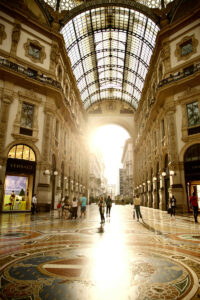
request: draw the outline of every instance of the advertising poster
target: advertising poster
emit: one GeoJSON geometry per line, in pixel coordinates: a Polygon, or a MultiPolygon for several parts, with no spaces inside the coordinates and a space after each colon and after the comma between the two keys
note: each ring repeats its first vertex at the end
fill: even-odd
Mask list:
{"type": "Polygon", "coordinates": [[[5,190],[4,203],[3,210],[26,210],[26,201],[27,191],[28,181],[28,177],[20,176],[14,176],[8,175],[6,176],[5,185],[5,190]]]}

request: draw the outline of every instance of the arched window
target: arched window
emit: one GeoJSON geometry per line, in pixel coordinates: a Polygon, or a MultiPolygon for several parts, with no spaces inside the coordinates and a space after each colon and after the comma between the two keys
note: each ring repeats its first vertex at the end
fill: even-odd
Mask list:
{"type": "Polygon", "coordinates": [[[185,162],[200,161],[200,144],[196,144],[194,145],[187,149],[187,150],[184,156],[184,160],[185,162]]]}
{"type": "Polygon", "coordinates": [[[11,148],[8,154],[8,158],[19,159],[31,161],[36,161],[36,159],[34,151],[29,147],[27,145],[19,144],[20,145],[16,145],[11,148]]]}

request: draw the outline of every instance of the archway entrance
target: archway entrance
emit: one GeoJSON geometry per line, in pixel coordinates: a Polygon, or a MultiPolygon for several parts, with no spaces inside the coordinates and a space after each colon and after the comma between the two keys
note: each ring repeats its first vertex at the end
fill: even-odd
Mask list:
{"type": "Polygon", "coordinates": [[[34,184],[36,165],[36,159],[34,151],[30,147],[26,145],[20,144],[21,145],[16,145],[9,150],[6,169],[6,175],[4,188],[3,211],[26,211],[31,209],[31,205],[32,193],[34,188],[34,184]]]}
{"type": "Polygon", "coordinates": [[[196,144],[187,149],[187,150],[184,156],[184,163],[185,177],[187,189],[188,204],[188,208],[190,207],[189,202],[189,196],[195,191],[197,192],[199,207],[200,209],[200,144],[196,144]]]}

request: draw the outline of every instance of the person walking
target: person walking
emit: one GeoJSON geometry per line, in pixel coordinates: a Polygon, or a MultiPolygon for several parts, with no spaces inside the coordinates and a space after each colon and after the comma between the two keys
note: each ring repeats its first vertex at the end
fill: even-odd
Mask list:
{"type": "Polygon", "coordinates": [[[139,218],[141,218],[143,220],[140,208],[141,202],[141,201],[138,194],[137,194],[134,200],[134,205],[136,213],[137,218],[137,222],[139,222],[139,218]]]}
{"type": "Polygon", "coordinates": [[[10,210],[13,210],[14,206],[15,200],[16,195],[15,194],[13,190],[10,196],[10,201],[9,206],[10,204],[10,210]]]}
{"type": "Polygon", "coordinates": [[[87,199],[85,194],[84,193],[80,200],[81,210],[81,217],[84,216],[86,216],[86,211],[87,199]]]}
{"type": "Polygon", "coordinates": [[[37,210],[37,198],[35,193],[32,198],[31,212],[33,216],[34,214],[37,210]]]}
{"type": "Polygon", "coordinates": [[[106,203],[105,202],[103,197],[101,197],[98,203],[100,215],[101,220],[101,224],[104,223],[105,223],[105,215],[104,217],[106,203]]]}
{"type": "Polygon", "coordinates": [[[73,218],[76,219],[77,217],[78,203],[78,201],[76,197],[74,197],[71,204],[72,214],[72,220],[73,218]]]}
{"type": "Polygon", "coordinates": [[[191,207],[192,205],[193,212],[195,223],[198,223],[198,219],[197,221],[198,215],[198,198],[196,194],[196,192],[195,190],[192,194],[192,197],[191,195],[189,200],[190,200],[191,207]]]}
{"type": "Polygon", "coordinates": [[[110,213],[112,205],[112,200],[110,196],[110,194],[106,200],[106,216],[109,216],[110,218],[110,213]]]}
{"type": "Polygon", "coordinates": [[[173,194],[170,200],[171,214],[171,218],[173,214],[175,218],[176,203],[176,199],[173,194]]]}
{"type": "Polygon", "coordinates": [[[60,200],[57,205],[58,216],[59,220],[62,214],[62,205],[61,207],[62,200],[60,200]]]}

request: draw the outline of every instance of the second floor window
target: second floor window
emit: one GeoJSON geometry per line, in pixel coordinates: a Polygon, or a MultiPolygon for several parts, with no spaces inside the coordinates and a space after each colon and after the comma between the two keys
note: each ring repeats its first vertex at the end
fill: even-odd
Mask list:
{"type": "Polygon", "coordinates": [[[192,40],[191,39],[187,41],[180,45],[181,51],[181,56],[184,56],[194,51],[193,50],[192,40]]]}
{"type": "Polygon", "coordinates": [[[23,102],[22,104],[21,119],[21,127],[23,127],[31,129],[33,128],[33,124],[34,110],[34,105],[32,105],[28,103],[23,102]]]}
{"type": "Polygon", "coordinates": [[[187,109],[188,125],[189,127],[194,126],[200,124],[200,115],[198,103],[196,100],[195,102],[188,104],[187,105],[187,109]]]}
{"type": "Polygon", "coordinates": [[[35,45],[31,43],[30,43],[28,51],[29,55],[33,57],[33,58],[40,59],[41,51],[41,49],[35,45]]]}

